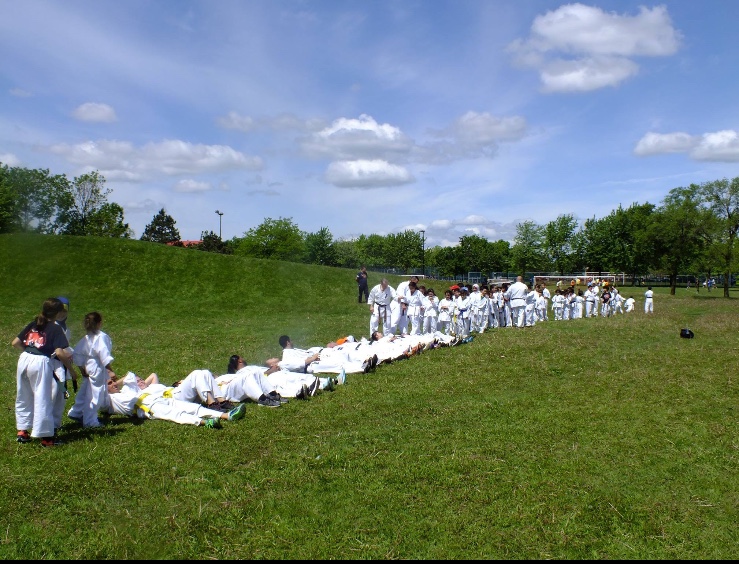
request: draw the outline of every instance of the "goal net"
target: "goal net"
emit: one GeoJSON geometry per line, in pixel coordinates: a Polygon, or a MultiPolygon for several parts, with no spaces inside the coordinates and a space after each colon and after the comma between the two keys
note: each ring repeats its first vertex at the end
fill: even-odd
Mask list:
{"type": "Polygon", "coordinates": [[[569,287],[573,287],[577,290],[585,290],[589,282],[595,282],[602,287],[606,281],[610,286],[617,285],[617,277],[613,275],[602,275],[587,273],[584,275],[567,275],[563,276],[557,275],[538,275],[533,277],[533,283],[534,287],[538,284],[546,284],[547,288],[552,292],[558,288],[563,289],[569,287]]]}

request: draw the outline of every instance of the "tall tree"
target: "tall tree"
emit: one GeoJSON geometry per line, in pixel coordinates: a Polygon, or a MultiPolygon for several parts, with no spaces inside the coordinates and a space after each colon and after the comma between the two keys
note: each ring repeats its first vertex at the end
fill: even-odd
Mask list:
{"type": "Polygon", "coordinates": [[[127,223],[124,223],[124,209],[118,204],[114,202],[110,203],[105,203],[97,209],[88,217],[86,227],[86,235],[102,237],[123,238],[133,238],[133,232],[127,223]]]}
{"type": "Polygon", "coordinates": [[[3,165],[0,168],[0,233],[7,233],[15,231],[18,225],[18,205],[16,192],[13,189],[9,176],[7,166],[3,165]]]}
{"type": "Polygon", "coordinates": [[[1,165],[1,173],[6,190],[10,190],[13,195],[4,197],[5,203],[3,207],[5,215],[16,214],[9,229],[24,231],[37,231],[41,233],[55,233],[58,228],[58,218],[61,212],[69,207],[71,203],[71,195],[69,182],[64,175],[51,175],[48,169],[31,169],[1,165]]]}
{"type": "Polygon", "coordinates": [[[97,170],[74,178],[69,191],[70,203],[60,213],[57,221],[60,232],[71,235],[87,235],[121,237],[132,237],[132,232],[128,225],[124,223],[123,210],[120,205],[108,202],[107,197],[112,191],[105,187],[105,178],[97,170]]]}
{"type": "Polygon", "coordinates": [[[336,266],[336,254],[333,242],[333,237],[328,227],[322,227],[318,232],[305,234],[305,259],[308,263],[326,266],[336,266]]]}
{"type": "Polygon", "coordinates": [[[201,232],[201,242],[191,248],[207,252],[223,254],[233,254],[234,248],[232,241],[228,241],[224,242],[219,235],[216,234],[212,231],[205,231],[201,232]]]}
{"type": "Polygon", "coordinates": [[[521,275],[525,275],[526,271],[536,270],[540,270],[544,267],[546,260],[544,249],[544,229],[532,221],[528,220],[516,226],[516,235],[514,239],[514,244],[511,250],[511,259],[514,269],[521,275]]]}
{"type": "Polygon", "coordinates": [[[181,240],[180,234],[176,226],[175,220],[162,208],[153,218],[151,222],[146,226],[143,234],[140,240],[155,242],[164,244],[177,242],[181,240]]]}
{"type": "Polygon", "coordinates": [[[304,235],[291,218],[277,218],[279,219],[266,218],[260,225],[247,231],[239,243],[236,253],[257,258],[267,258],[295,262],[301,261],[305,251],[305,242],[304,235]]]}
{"type": "Polygon", "coordinates": [[[572,214],[565,214],[559,216],[554,220],[546,224],[544,228],[544,246],[548,261],[561,275],[572,270],[572,247],[573,237],[577,227],[577,222],[572,214]]]}
{"type": "Polygon", "coordinates": [[[700,185],[700,193],[707,205],[719,222],[721,234],[720,243],[722,251],[722,270],[724,274],[724,297],[729,297],[729,289],[734,262],[736,241],[739,230],[739,177],[735,177],[730,182],[727,178],[710,182],[706,182],[700,185]]]}
{"type": "Polygon", "coordinates": [[[710,218],[710,211],[701,208],[697,186],[693,186],[686,188],[674,188],[664,199],[663,204],[653,215],[649,230],[649,239],[653,242],[654,256],[654,266],[669,273],[671,295],[675,294],[678,274],[687,271],[704,249],[706,238],[703,233],[710,218]]]}

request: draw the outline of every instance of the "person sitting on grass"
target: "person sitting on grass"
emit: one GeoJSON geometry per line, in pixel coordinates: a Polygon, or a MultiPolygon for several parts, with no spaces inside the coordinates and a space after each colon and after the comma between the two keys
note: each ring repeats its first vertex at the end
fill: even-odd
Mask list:
{"type": "Polygon", "coordinates": [[[133,373],[129,371],[124,378],[109,379],[107,384],[108,398],[107,412],[112,415],[120,415],[150,419],[157,419],[166,420],[181,424],[188,424],[210,428],[220,428],[222,420],[235,421],[244,417],[246,408],[243,403],[226,413],[207,408],[198,403],[179,400],[174,398],[167,392],[172,389],[159,383],[156,374],[150,375],[147,379],[143,380],[133,373]]]}

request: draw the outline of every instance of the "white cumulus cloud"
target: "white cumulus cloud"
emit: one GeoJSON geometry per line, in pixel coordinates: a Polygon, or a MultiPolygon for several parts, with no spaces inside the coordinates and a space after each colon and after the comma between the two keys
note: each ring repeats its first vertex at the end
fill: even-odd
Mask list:
{"type": "Polygon", "coordinates": [[[412,141],[398,128],[389,124],[381,124],[377,122],[370,116],[363,114],[358,118],[338,118],[329,126],[317,132],[302,141],[302,147],[305,154],[314,158],[330,158],[338,160],[365,160],[386,159],[399,155],[408,153],[413,147],[412,141]]]}
{"type": "Polygon", "coordinates": [[[110,174],[116,174],[132,178],[146,178],[158,175],[180,175],[243,169],[250,170],[260,170],[264,164],[259,157],[249,156],[224,145],[214,145],[194,144],[179,140],[167,140],[149,143],[138,147],[127,141],[103,140],[99,141],[89,141],[77,144],[58,144],[50,147],[51,152],[61,156],[71,163],[83,167],[105,171],[110,174]]]}
{"type": "Polygon", "coordinates": [[[74,110],[73,115],[75,118],[81,121],[107,123],[115,122],[117,118],[115,111],[111,106],[101,103],[88,102],[79,106],[74,110]]]}
{"type": "Polygon", "coordinates": [[[353,161],[341,161],[331,163],[326,171],[325,178],[327,182],[341,188],[372,188],[396,186],[410,183],[416,181],[411,173],[403,167],[389,163],[383,160],[355,160],[353,161]]]}
{"type": "Polygon", "coordinates": [[[635,154],[639,156],[648,156],[672,153],[686,153],[692,159],[698,161],[725,162],[739,162],[739,133],[734,130],[721,130],[721,131],[705,133],[696,137],[683,132],[661,134],[650,132],[644,135],[638,142],[634,150],[635,154]]]}
{"type": "Polygon", "coordinates": [[[635,16],[617,14],[574,2],[536,17],[532,24],[529,38],[518,39],[508,45],[508,50],[519,64],[539,70],[544,90],[548,92],[570,92],[587,91],[619,84],[637,73],[639,67],[632,59],[636,57],[668,56],[677,52],[681,41],[681,33],[675,29],[665,6],[650,8],[642,6],[635,16]]]}
{"type": "Polygon", "coordinates": [[[739,136],[735,130],[724,130],[717,132],[704,134],[697,145],[692,152],[690,156],[696,160],[707,161],[734,162],[739,162],[739,136]]]}
{"type": "Polygon", "coordinates": [[[0,163],[1,163],[10,167],[16,167],[20,166],[21,162],[14,154],[9,153],[0,154],[0,163]]]}
{"type": "Polygon", "coordinates": [[[696,144],[696,139],[687,133],[682,132],[678,132],[666,134],[660,134],[652,132],[647,132],[638,142],[633,152],[639,156],[646,156],[658,154],[670,153],[689,152],[696,144]]]}

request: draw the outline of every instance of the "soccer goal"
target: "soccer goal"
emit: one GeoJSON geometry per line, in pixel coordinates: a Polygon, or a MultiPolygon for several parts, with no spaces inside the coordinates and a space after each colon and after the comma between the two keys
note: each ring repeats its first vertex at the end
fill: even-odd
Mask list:
{"type": "Polygon", "coordinates": [[[563,276],[557,275],[537,275],[533,277],[533,283],[534,287],[538,284],[546,284],[547,288],[551,292],[558,288],[563,290],[568,287],[573,287],[577,290],[586,289],[589,282],[596,281],[601,287],[606,280],[610,285],[614,285],[617,281],[617,277],[613,275],[599,275],[595,273],[585,273],[585,275],[580,274],[576,275],[567,275],[563,276]]]}

